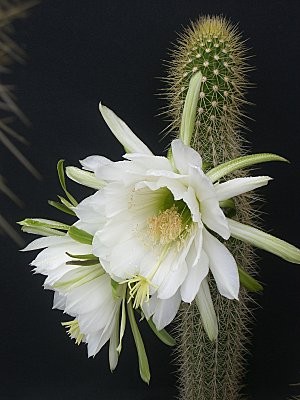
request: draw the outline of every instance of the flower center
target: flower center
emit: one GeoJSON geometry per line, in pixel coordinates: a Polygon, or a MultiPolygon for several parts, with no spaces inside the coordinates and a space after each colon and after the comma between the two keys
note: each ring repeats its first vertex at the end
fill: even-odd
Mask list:
{"type": "Polygon", "coordinates": [[[150,234],[151,239],[156,243],[163,245],[169,244],[179,238],[184,228],[182,216],[178,212],[177,206],[173,205],[172,207],[165,210],[161,212],[157,215],[149,218],[148,223],[148,230],[150,234]]]}
{"type": "Polygon", "coordinates": [[[75,339],[75,343],[78,345],[81,343],[84,338],[84,334],[81,333],[80,330],[78,322],[75,318],[74,320],[66,322],[61,322],[62,326],[66,327],[68,335],[72,338],[75,339]]]}

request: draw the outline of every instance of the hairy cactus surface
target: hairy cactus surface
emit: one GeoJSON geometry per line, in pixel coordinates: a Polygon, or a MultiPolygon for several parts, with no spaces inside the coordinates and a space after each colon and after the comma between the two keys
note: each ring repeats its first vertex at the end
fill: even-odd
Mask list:
{"type": "MultiPolygon", "coordinates": [[[[167,97],[169,101],[168,114],[171,120],[171,132],[178,132],[185,98],[191,77],[199,70],[202,74],[202,83],[197,108],[195,128],[191,144],[201,155],[205,162],[213,166],[244,154],[245,141],[241,135],[243,124],[243,108],[246,102],[245,97],[246,90],[249,85],[245,76],[249,69],[247,51],[236,28],[223,18],[206,16],[200,19],[185,31],[174,51],[169,66],[167,97]]],[[[229,300],[219,295],[212,278],[210,286],[219,324],[219,336],[215,343],[210,342],[203,328],[197,306],[193,304],[182,306],[177,323],[178,343],[177,360],[179,371],[180,400],[235,400],[241,398],[241,392],[244,367],[245,346],[249,338],[249,322],[251,322],[250,297],[242,287],[240,292],[239,301],[229,300]]],[[[230,239],[227,243],[238,264],[247,271],[255,274],[255,267],[251,248],[246,244],[230,239]]],[[[236,213],[239,221],[253,225],[251,205],[253,199],[248,195],[242,195],[235,200],[236,213]]]]}

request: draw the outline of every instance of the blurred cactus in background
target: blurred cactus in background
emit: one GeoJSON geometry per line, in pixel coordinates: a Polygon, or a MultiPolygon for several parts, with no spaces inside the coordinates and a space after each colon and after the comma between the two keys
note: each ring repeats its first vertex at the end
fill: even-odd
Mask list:
{"type": "MultiPolygon", "coordinates": [[[[37,1],[16,1],[0,0],[0,141],[6,149],[11,152],[20,163],[36,178],[40,179],[40,174],[20,151],[14,142],[25,144],[27,143],[25,138],[14,130],[12,124],[15,117],[28,126],[28,120],[16,103],[13,87],[13,77],[9,75],[11,65],[15,62],[24,63],[25,53],[12,38],[14,33],[13,22],[17,19],[26,17],[28,10],[38,3],[37,1]]],[[[23,242],[20,236],[0,212],[0,232],[6,234],[20,246],[23,242]]],[[[17,205],[22,207],[22,201],[13,192],[5,182],[4,176],[0,175],[0,190],[3,194],[17,205]]]]}

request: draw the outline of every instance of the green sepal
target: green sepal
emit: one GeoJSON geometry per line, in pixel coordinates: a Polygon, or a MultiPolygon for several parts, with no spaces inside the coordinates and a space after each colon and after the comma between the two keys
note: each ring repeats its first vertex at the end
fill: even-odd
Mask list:
{"type": "Polygon", "coordinates": [[[66,265],[83,266],[92,266],[98,264],[99,264],[99,260],[71,260],[66,262],[66,265]]]}
{"type": "Polygon", "coordinates": [[[185,145],[190,145],[191,140],[194,130],[196,113],[197,111],[197,106],[199,99],[199,94],[202,82],[202,75],[200,71],[195,73],[190,80],[189,85],[188,91],[186,96],[183,110],[182,115],[179,137],[185,145]]]}
{"type": "Polygon", "coordinates": [[[125,306],[126,304],[126,300],[125,295],[122,300],[122,306],[121,311],[122,309],[121,316],[121,320],[119,334],[119,343],[117,347],[117,350],[120,355],[122,348],[122,342],[124,335],[126,327],[126,310],[125,306]]]}
{"type": "Polygon", "coordinates": [[[230,218],[234,217],[236,214],[236,210],[235,203],[233,199],[226,199],[228,200],[221,201],[220,200],[219,205],[223,210],[225,215],[230,218]]]}
{"type": "Polygon", "coordinates": [[[59,179],[61,186],[70,202],[73,206],[77,206],[78,203],[77,202],[73,196],[69,193],[66,186],[64,168],[64,160],[62,159],[58,161],[57,166],[57,170],[59,179]]]}
{"type": "Polygon", "coordinates": [[[150,373],[148,360],[142,338],[136,322],[131,300],[127,304],[127,311],[130,324],[137,351],[138,356],[139,368],[140,375],[142,380],[148,384],[149,384],[150,380],[150,373]]]}
{"type": "Polygon", "coordinates": [[[263,287],[256,279],[251,276],[245,271],[242,268],[238,267],[238,271],[241,285],[243,285],[248,291],[253,292],[259,292],[263,291],[263,287]]]}
{"type": "Polygon", "coordinates": [[[119,283],[111,278],[111,285],[112,289],[113,297],[116,299],[120,297],[119,288],[120,287],[119,283]]]}
{"type": "Polygon", "coordinates": [[[48,204],[53,207],[67,214],[69,214],[73,216],[76,216],[75,212],[63,204],[60,203],[52,200],[48,200],[48,204]]]}
{"type": "Polygon", "coordinates": [[[267,251],[280,257],[285,260],[296,264],[300,264],[300,249],[295,246],[265,232],[253,227],[240,223],[239,222],[228,218],[227,220],[231,234],[231,236],[246,243],[248,243],[256,247],[267,251]]]}
{"type": "Polygon", "coordinates": [[[98,261],[99,263],[99,258],[92,254],[87,254],[77,255],[66,252],[67,255],[72,258],[83,260],[91,260],[98,261]]]}
{"type": "Polygon", "coordinates": [[[37,227],[54,229],[59,230],[68,231],[70,227],[69,225],[56,221],[45,219],[29,218],[27,218],[22,221],[18,222],[17,223],[22,226],[33,227],[37,227]]]}
{"type": "Polygon", "coordinates": [[[279,161],[288,162],[285,158],[271,153],[261,153],[257,154],[253,154],[236,158],[227,162],[221,164],[213,168],[205,174],[210,178],[212,182],[216,182],[221,178],[235,171],[240,169],[249,167],[256,164],[267,162],[275,161],[279,161]]]}
{"type": "Polygon", "coordinates": [[[67,200],[63,197],[58,195],[57,197],[58,197],[62,204],[69,208],[70,209],[72,209],[74,207],[72,203],[67,200]]]}
{"type": "Polygon", "coordinates": [[[36,227],[22,226],[21,229],[23,232],[37,235],[44,236],[65,236],[65,232],[58,230],[50,228],[40,227],[36,227]]]}
{"type": "Polygon", "coordinates": [[[165,344],[169,346],[174,346],[176,343],[175,339],[164,329],[160,330],[160,331],[158,330],[153,322],[152,318],[149,318],[147,321],[150,327],[157,337],[165,344]]]}
{"type": "Polygon", "coordinates": [[[69,236],[76,241],[83,244],[87,244],[91,245],[93,240],[93,235],[92,235],[85,231],[75,227],[76,226],[71,226],[68,231],[69,236]]]}
{"type": "Polygon", "coordinates": [[[79,168],[71,166],[67,167],[66,168],[66,174],[69,178],[75,182],[88,187],[94,189],[98,190],[106,184],[105,181],[102,181],[98,180],[93,172],[83,170],[79,168]]]}

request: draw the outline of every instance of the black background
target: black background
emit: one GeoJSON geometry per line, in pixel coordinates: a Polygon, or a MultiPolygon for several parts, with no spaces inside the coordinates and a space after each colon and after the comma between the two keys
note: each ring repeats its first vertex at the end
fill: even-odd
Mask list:
{"type": "MultiPolygon", "coordinates": [[[[250,74],[250,80],[258,86],[249,93],[249,100],[257,104],[246,111],[255,121],[246,122],[251,131],[245,133],[253,152],[274,152],[291,160],[291,165],[279,164],[264,165],[261,174],[269,174],[276,179],[261,191],[266,201],[263,207],[265,229],[299,246],[299,134],[299,6],[297,1],[185,1],[181,0],[165,1],[91,1],[50,0],[41,2],[26,20],[16,23],[16,39],[26,50],[28,57],[27,64],[14,67],[10,79],[15,83],[19,104],[33,125],[27,128],[16,122],[15,127],[30,140],[31,148],[21,148],[43,175],[43,181],[38,182],[19,166],[14,158],[1,148],[0,166],[11,187],[26,203],[25,209],[17,209],[1,195],[1,211],[13,223],[26,217],[45,217],[57,219],[61,216],[46,203],[61,191],[56,176],[56,161],[64,157],[70,165],[78,165],[78,160],[90,154],[100,154],[119,160],[123,151],[101,119],[98,110],[99,99],[113,109],[156,154],[162,154],[169,140],[158,135],[167,124],[161,117],[154,117],[165,103],[156,95],[164,85],[158,77],[166,75],[162,60],[168,59],[168,49],[184,26],[202,14],[223,14],[239,25],[254,56],[251,62],[257,69],[250,74]]],[[[16,245],[7,238],[1,238],[1,277],[0,281],[1,305],[1,374],[0,399],[175,399],[176,379],[171,352],[146,330],[145,339],[151,365],[152,379],[149,387],[140,381],[132,339],[128,331],[118,369],[112,375],[109,371],[106,346],[94,359],[87,359],[84,346],[77,347],[68,339],[60,325],[61,312],[51,310],[51,293],[42,290],[42,276],[33,276],[28,265],[34,255],[19,253],[16,245]]],[[[251,399],[285,399],[297,389],[288,385],[300,381],[299,364],[299,267],[259,251],[261,272],[260,278],[265,284],[264,294],[257,297],[256,321],[246,382],[251,399]]],[[[80,199],[87,193],[71,183],[70,188],[80,199]]],[[[26,243],[33,238],[23,235],[26,243]]]]}

